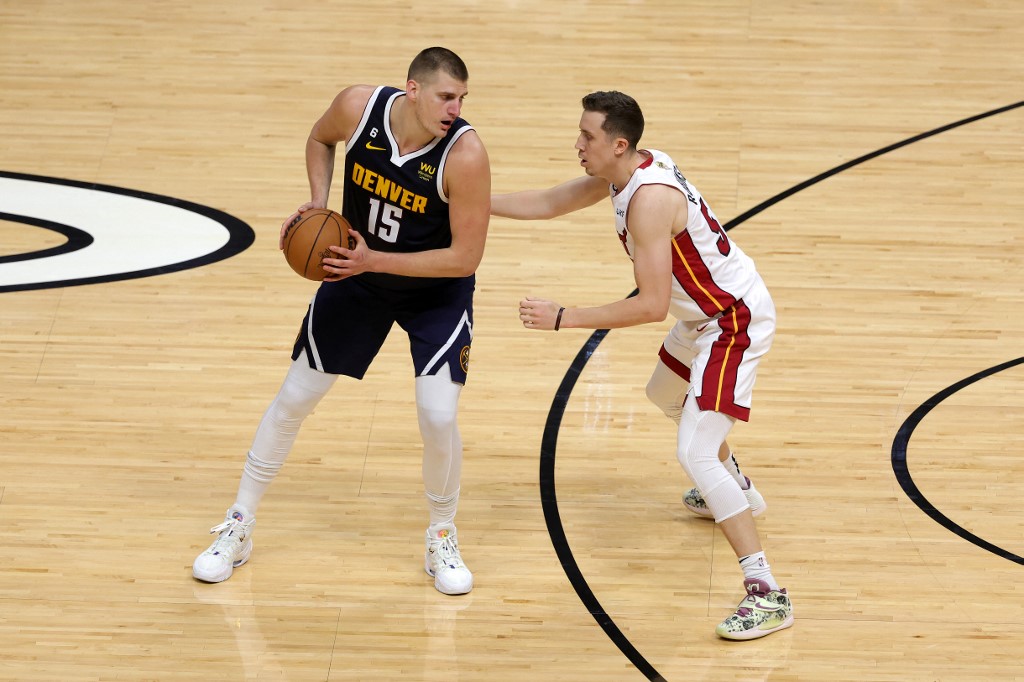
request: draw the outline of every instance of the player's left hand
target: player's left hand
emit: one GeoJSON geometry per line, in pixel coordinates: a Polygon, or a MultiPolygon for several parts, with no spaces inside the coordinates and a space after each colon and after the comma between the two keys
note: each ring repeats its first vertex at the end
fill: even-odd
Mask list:
{"type": "Polygon", "coordinates": [[[369,248],[360,234],[354,230],[350,230],[349,235],[356,241],[353,249],[333,245],[328,248],[338,257],[323,259],[324,269],[328,274],[323,280],[327,282],[338,281],[364,272],[371,271],[371,264],[374,251],[369,248]]]}
{"type": "Polygon", "coordinates": [[[284,250],[284,241],[290,228],[301,219],[302,213],[315,208],[326,208],[326,205],[318,205],[312,201],[303,204],[292,214],[282,222],[279,235],[279,250],[284,250]]]}
{"type": "Polygon", "coordinates": [[[522,323],[527,329],[546,330],[554,330],[556,320],[560,307],[558,303],[545,299],[531,297],[527,297],[519,303],[519,316],[522,323]]]}

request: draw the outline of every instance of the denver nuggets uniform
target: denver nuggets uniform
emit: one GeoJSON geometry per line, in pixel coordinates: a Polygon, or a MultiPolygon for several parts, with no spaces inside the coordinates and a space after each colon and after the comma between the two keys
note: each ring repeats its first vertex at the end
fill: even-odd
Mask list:
{"type": "Polygon", "coordinates": [[[668,334],[659,354],[662,361],[677,374],[690,383],[700,409],[721,412],[744,421],[748,420],[758,360],[770,348],[775,328],[775,309],[771,298],[752,260],[730,239],[697,189],[687,181],[669,156],[657,150],[646,150],[651,156],[632,175],[629,182],[622,188],[611,187],[611,196],[616,215],[616,231],[629,257],[633,259],[634,245],[627,221],[630,200],[641,186],[654,184],[672,187],[685,195],[689,207],[687,224],[671,238],[673,280],[670,312],[678,321],[668,334]]]}
{"type": "MultiPolygon", "coordinates": [[[[422,278],[367,272],[336,282],[324,282],[313,298],[292,352],[293,361],[304,349],[312,369],[361,378],[382,345],[395,321],[409,334],[416,376],[431,375],[448,365],[453,381],[465,384],[472,333],[472,301],[476,276],[461,278],[422,278]]],[[[392,105],[404,92],[396,88],[380,86],[371,95],[356,130],[346,144],[342,214],[373,250],[388,252],[415,252],[450,247],[452,236],[443,178],[445,161],[453,144],[473,127],[458,117],[443,138],[437,138],[419,150],[402,155],[388,123],[392,105]]]]}

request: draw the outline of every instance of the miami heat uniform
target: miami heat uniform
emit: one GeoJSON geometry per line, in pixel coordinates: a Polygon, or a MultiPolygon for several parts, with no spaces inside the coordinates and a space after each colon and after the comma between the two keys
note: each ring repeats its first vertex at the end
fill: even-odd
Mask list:
{"type": "MultiPolygon", "coordinates": [[[[454,382],[465,384],[472,333],[475,276],[456,278],[421,278],[367,272],[336,282],[323,282],[311,302],[291,354],[294,361],[304,349],[311,367],[320,371],[362,378],[395,322],[408,334],[416,376],[434,375],[447,364],[454,382]]],[[[370,249],[387,252],[416,252],[449,247],[452,239],[447,197],[442,186],[445,161],[451,148],[462,135],[474,128],[458,117],[443,138],[437,138],[421,149],[402,155],[388,123],[392,105],[404,92],[396,88],[380,86],[371,95],[356,130],[346,144],[342,214],[361,235],[370,249]]]]}
{"type": "Polygon", "coordinates": [[[628,223],[629,202],[641,186],[655,184],[673,187],[685,196],[689,207],[687,225],[674,226],[671,240],[673,281],[670,314],[678,320],[666,337],[659,354],[662,362],[688,383],[700,409],[720,412],[744,421],[748,420],[758,361],[770,348],[775,328],[775,309],[771,298],[752,260],[730,239],[697,189],[687,181],[669,156],[657,150],[645,150],[651,157],[641,165],[623,188],[611,187],[611,198],[616,212],[616,230],[629,258],[633,258],[634,246],[628,223]]]}

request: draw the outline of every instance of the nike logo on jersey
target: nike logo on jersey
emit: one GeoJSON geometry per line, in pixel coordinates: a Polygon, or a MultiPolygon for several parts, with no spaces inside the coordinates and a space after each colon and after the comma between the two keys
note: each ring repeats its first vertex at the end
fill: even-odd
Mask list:
{"type": "Polygon", "coordinates": [[[368,141],[365,146],[367,150],[380,151],[386,151],[386,149],[382,147],[378,147],[373,145],[372,143],[368,141]]]}

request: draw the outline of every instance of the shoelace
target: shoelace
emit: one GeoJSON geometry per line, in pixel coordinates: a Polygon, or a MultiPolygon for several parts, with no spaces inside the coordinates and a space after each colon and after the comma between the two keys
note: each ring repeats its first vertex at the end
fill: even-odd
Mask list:
{"type": "Polygon", "coordinates": [[[233,542],[241,544],[242,538],[235,535],[236,528],[244,527],[244,524],[232,518],[210,529],[210,534],[219,533],[221,535],[215,540],[212,548],[217,552],[221,551],[233,542]]]}
{"type": "Polygon", "coordinates": [[[753,613],[754,609],[758,607],[758,600],[762,601],[765,605],[761,607],[764,611],[778,606],[767,599],[767,595],[750,593],[743,599],[737,609],[736,614],[742,617],[747,617],[753,613]]]}
{"type": "Polygon", "coordinates": [[[442,559],[443,563],[451,568],[458,568],[464,566],[457,545],[450,535],[442,540],[434,550],[442,559]]]}

